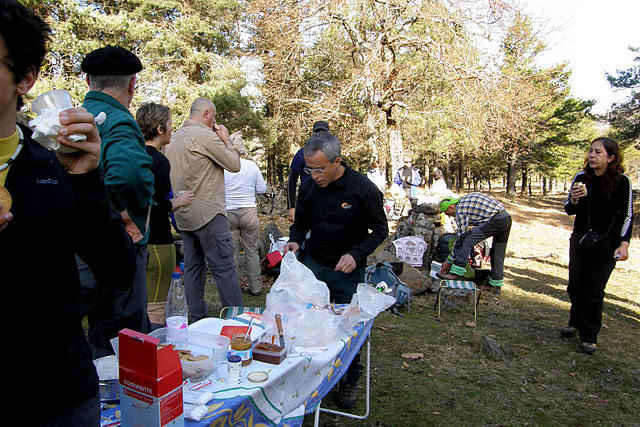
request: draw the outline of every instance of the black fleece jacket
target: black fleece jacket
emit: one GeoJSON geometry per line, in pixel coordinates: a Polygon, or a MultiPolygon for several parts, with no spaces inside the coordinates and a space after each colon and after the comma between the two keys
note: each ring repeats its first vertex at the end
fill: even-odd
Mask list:
{"type": "Polygon", "coordinates": [[[98,383],[90,349],[81,324],[80,285],[74,254],[79,253],[92,268],[101,286],[129,287],[135,266],[133,247],[117,215],[109,207],[99,169],[79,176],[67,174],[52,152],[46,150],[32,140],[30,129],[24,128],[24,147],[7,174],[6,186],[13,198],[12,214],[14,218],[0,234],[0,282],[4,291],[3,300],[5,311],[4,347],[13,351],[6,353],[6,372],[15,381],[7,381],[9,392],[29,407],[32,401],[36,411],[19,413],[21,418],[26,417],[36,425],[54,414],[59,414],[98,394],[98,383]]]}

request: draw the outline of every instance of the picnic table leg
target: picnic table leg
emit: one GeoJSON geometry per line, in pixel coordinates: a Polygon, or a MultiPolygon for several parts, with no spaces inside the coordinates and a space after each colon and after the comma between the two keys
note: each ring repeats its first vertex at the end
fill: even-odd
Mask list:
{"type": "Polygon", "coordinates": [[[357,415],[340,411],[333,410],[324,408],[321,408],[321,401],[317,406],[314,417],[314,427],[319,427],[319,415],[321,411],[332,414],[337,415],[343,416],[355,419],[362,420],[368,418],[370,411],[370,385],[371,381],[370,348],[370,335],[367,339],[366,364],[367,362],[366,375],[366,385],[365,391],[366,395],[365,408],[365,413],[362,415],[357,415]]]}
{"type": "Polygon", "coordinates": [[[473,300],[474,308],[474,323],[478,324],[477,323],[477,295],[475,285],[474,287],[473,292],[474,302],[473,300]]]}
{"type": "Polygon", "coordinates": [[[438,292],[437,300],[438,306],[438,320],[442,319],[441,318],[441,302],[442,298],[441,294],[443,287],[443,285],[444,281],[441,281],[440,286],[438,292]]]}

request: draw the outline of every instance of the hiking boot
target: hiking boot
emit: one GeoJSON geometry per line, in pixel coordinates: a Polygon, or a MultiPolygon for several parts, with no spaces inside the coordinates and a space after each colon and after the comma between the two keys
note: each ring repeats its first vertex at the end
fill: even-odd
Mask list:
{"type": "Polygon", "coordinates": [[[501,293],[501,287],[489,285],[487,284],[482,284],[484,285],[480,285],[480,289],[494,295],[499,296],[501,293]]]}
{"type": "Polygon", "coordinates": [[[575,327],[567,326],[569,327],[564,327],[560,329],[560,336],[563,338],[572,338],[576,336],[577,330],[575,327]]]}
{"type": "Polygon", "coordinates": [[[350,410],[354,408],[356,404],[357,394],[357,384],[352,384],[345,381],[340,387],[338,395],[336,397],[336,404],[342,409],[346,410],[350,410]]]}
{"type": "Polygon", "coordinates": [[[488,290],[491,293],[497,296],[499,296],[501,293],[501,287],[489,285],[488,290]]]}
{"type": "Polygon", "coordinates": [[[589,355],[593,355],[595,352],[597,347],[595,343],[582,342],[579,347],[578,351],[589,355]]]}

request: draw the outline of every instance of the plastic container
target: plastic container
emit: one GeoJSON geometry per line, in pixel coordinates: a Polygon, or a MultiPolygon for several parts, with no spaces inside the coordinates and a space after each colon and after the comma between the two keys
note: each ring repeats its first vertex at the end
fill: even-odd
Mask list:
{"type": "Polygon", "coordinates": [[[240,356],[230,354],[227,359],[228,367],[228,379],[230,384],[239,384],[241,377],[242,364],[242,360],[240,356]]]}
{"type": "Polygon", "coordinates": [[[268,343],[258,343],[253,349],[253,359],[259,361],[270,364],[274,364],[278,365],[285,359],[286,355],[286,349],[277,345],[268,343]]]}
{"type": "MultiPolygon", "coordinates": [[[[189,331],[189,342],[176,345],[176,349],[180,354],[180,359],[183,371],[183,378],[189,378],[193,381],[199,381],[211,375],[215,370],[218,365],[225,362],[230,340],[226,337],[199,331],[189,331]]],[[[151,336],[159,339],[161,344],[171,344],[168,340],[168,328],[160,328],[150,333],[151,336]]]]}
{"type": "Polygon", "coordinates": [[[165,312],[166,323],[168,330],[168,334],[167,338],[169,343],[176,344],[182,344],[187,343],[189,338],[188,329],[188,310],[182,272],[177,267],[172,275],[172,280],[168,294],[165,312]]]}

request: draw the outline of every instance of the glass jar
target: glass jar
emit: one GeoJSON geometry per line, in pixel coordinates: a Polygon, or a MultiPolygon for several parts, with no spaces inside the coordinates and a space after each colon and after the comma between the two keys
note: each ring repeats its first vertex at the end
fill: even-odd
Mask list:
{"type": "Polygon", "coordinates": [[[252,343],[251,339],[243,334],[237,334],[232,336],[231,343],[231,349],[230,354],[240,356],[242,360],[242,366],[248,366],[252,361],[252,343]]]}

